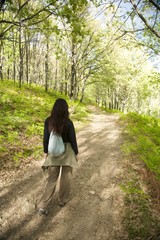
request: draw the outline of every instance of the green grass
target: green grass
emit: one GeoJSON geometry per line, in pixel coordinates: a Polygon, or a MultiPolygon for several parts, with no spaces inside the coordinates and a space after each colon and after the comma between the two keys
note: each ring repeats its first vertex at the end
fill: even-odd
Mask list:
{"type": "Polygon", "coordinates": [[[160,120],[156,118],[148,116],[140,115],[139,115],[135,113],[130,113],[126,115],[125,115],[121,118],[126,124],[125,132],[127,140],[124,149],[126,152],[131,153],[135,155],[144,162],[149,169],[153,172],[154,172],[156,176],[160,181],[160,120]]]}
{"type": "Polygon", "coordinates": [[[24,159],[30,156],[38,156],[43,153],[42,145],[43,127],[45,118],[49,115],[51,110],[54,103],[57,98],[62,97],[66,99],[69,105],[70,112],[71,112],[70,116],[78,130],[88,118],[89,112],[84,104],[71,100],[67,97],[63,95],[50,91],[46,93],[44,91],[41,87],[34,86],[30,87],[24,84],[20,90],[17,85],[10,81],[1,81],[0,84],[0,162],[3,167],[7,167],[8,164],[12,167],[15,162],[17,166],[24,161],[24,159]]]}
{"type": "Polygon", "coordinates": [[[101,107],[102,110],[108,113],[112,113],[110,114],[115,113],[119,113],[121,115],[123,113],[119,110],[115,109],[110,109],[103,107],[101,107]]]}
{"type": "Polygon", "coordinates": [[[140,115],[135,113],[129,113],[121,116],[122,124],[124,127],[124,133],[125,141],[123,147],[124,155],[127,159],[127,172],[125,175],[121,185],[122,190],[125,192],[125,200],[126,212],[124,220],[125,225],[128,232],[128,238],[132,240],[137,239],[141,239],[143,240],[150,239],[151,236],[155,236],[160,233],[160,216],[154,205],[155,205],[155,200],[150,192],[149,179],[142,179],[140,176],[142,166],[146,166],[154,175],[157,179],[157,181],[160,181],[160,120],[149,116],[140,115]]]}
{"type": "Polygon", "coordinates": [[[125,200],[126,212],[125,216],[124,221],[125,226],[128,233],[128,237],[130,240],[139,239],[145,240],[150,238],[152,236],[156,236],[159,232],[160,227],[160,223],[155,210],[154,212],[152,206],[151,201],[152,203],[150,196],[143,190],[142,190],[139,179],[134,175],[130,174],[129,173],[130,179],[125,180],[126,182],[121,185],[122,190],[125,192],[125,200]]]}

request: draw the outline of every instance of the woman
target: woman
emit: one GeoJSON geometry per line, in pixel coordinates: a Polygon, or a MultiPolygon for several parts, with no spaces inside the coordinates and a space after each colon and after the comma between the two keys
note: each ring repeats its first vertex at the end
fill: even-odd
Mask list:
{"type": "Polygon", "coordinates": [[[49,204],[55,191],[56,184],[60,173],[61,168],[60,184],[59,195],[59,206],[64,206],[69,200],[70,193],[71,183],[72,168],[77,164],[77,158],[78,150],[75,131],[73,123],[69,118],[68,104],[64,99],[60,98],[61,99],[57,99],[52,109],[51,114],[45,121],[44,126],[44,131],[43,144],[44,148],[45,160],[42,167],[43,168],[48,170],[48,175],[47,184],[43,195],[38,206],[39,214],[43,215],[47,215],[48,213],[47,207],[49,204]],[[53,156],[52,154],[48,153],[48,146],[50,134],[52,130],[57,134],[62,137],[65,147],[65,152],[58,157],[53,156]]]}

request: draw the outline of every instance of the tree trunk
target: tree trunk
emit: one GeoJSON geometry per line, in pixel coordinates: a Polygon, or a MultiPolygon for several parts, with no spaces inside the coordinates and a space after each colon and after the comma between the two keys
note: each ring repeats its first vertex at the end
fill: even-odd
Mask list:
{"type": "Polygon", "coordinates": [[[3,51],[3,43],[1,39],[0,46],[0,79],[3,80],[3,53],[2,55],[3,51]]]}
{"type": "Polygon", "coordinates": [[[19,87],[20,89],[22,85],[23,75],[23,55],[22,40],[22,27],[20,22],[19,35],[19,87]]]}
{"type": "Polygon", "coordinates": [[[29,81],[29,48],[28,47],[29,43],[28,40],[30,39],[28,39],[26,31],[25,32],[25,46],[26,60],[26,81],[28,85],[29,81]]]}
{"type": "Polygon", "coordinates": [[[56,58],[55,74],[55,77],[54,90],[57,90],[58,80],[58,62],[56,58]]]}
{"type": "Polygon", "coordinates": [[[49,62],[48,64],[49,58],[49,44],[47,40],[47,46],[46,44],[47,50],[46,48],[45,62],[45,91],[47,92],[48,91],[48,87],[49,73],[49,62]]]}
{"type": "Polygon", "coordinates": [[[70,95],[69,93],[70,98],[73,98],[74,94],[75,82],[76,71],[75,66],[75,45],[73,41],[72,42],[72,49],[71,64],[71,75],[70,90],[70,95]]]}
{"type": "Polygon", "coordinates": [[[37,37],[33,43],[32,52],[33,56],[32,54],[33,57],[32,58],[31,73],[32,77],[30,79],[30,85],[33,83],[37,83],[36,72],[36,60],[37,46],[37,37]]]}
{"type": "Polygon", "coordinates": [[[63,94],[64,85],[63,84],[63,78],[64,80],[63,73],[63,68],[61,64],[60,69],[60,93],[63,94]]]}
{"type": "MultiPolygon", "coordinates": [[[[10,65],[7,70],[7,78],[9,81],[10,77],[10,65]]],[[[8,61],[10,59],[10,55],[8,55],[8,61]]]]}
{"type": "Polygon", "coordinates": [[[81,92],[81,97],[80,102],[82,102],[84,98],[84,94],[87,80],[85,77],[84,81],[81,92]]]}
{"type": "Polygon", "coordinates": [[[17,32],[16,34],[16,38],[14,34],[13,36],[13,78],[15,84],[16,78],[16,46],[17,32]]]}
{"type": "Polygon", "coordinates": [[[65,95],[67,95],[67,91],[68,93],[67,88],[68,88],[67,81],[67,68],[65,66],[65,86],[63,87],[65,87],[64,91],[65,95]]]}

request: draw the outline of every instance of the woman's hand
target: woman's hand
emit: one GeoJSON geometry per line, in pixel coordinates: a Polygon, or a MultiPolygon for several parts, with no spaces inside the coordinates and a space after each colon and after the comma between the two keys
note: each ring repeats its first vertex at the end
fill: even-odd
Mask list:
{"type": "Polygon", "coordinates": [[[79,158],[77,154],[76,156],[76,160],[78,163],[79,158]]]}

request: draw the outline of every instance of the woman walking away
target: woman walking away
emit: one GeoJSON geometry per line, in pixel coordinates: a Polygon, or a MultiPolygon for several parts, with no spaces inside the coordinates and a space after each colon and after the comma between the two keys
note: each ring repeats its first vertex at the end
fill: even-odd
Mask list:
{"type": "Polygon", "coordinates": [[[73,123],[69,118],[68,104],[64,99],[60,98],[61,99],[57,99],[53,106],[50,116],[45,120],[44,127],[44,131],[43,144],[44,148],[45,160],[42,167],[43,169],[47,169],[48,175],[46,187],[41,199],[38,205],[38,211],[40,215],[47,215],[48,213],[47,208],[52,199],[53,195],[55,191],[57,181],[61,170],[60,180],[59,199],[58,197],[59,206],[63,206],[69,201],[71,185],[72,168],[77,165],[77,158],[78,150],[76,137],[75,130],[73,123]]]}

